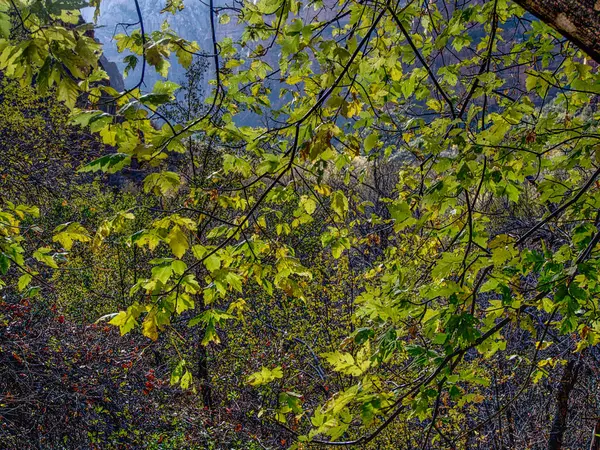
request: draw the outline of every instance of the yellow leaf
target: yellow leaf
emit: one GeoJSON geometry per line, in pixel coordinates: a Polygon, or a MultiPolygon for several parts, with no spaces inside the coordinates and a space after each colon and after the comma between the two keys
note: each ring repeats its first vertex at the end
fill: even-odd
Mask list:
{"type": "Polygon", "coordinates": [[[142,331],[143,335],[153,340],[157,340],[158,336],[158,331],[156,323],[156,312],[152,309],[147,315],[143,322],[142,327],[142,331]]]}
{"type": "Polygon", "coordinates": [[[185,253],[189,247],[189,244],[186,236],[183,232],[179,226],[175,226],[171,231],[167,237],[167,241],[173,253],[177,258],[181,258],[185,253]]]}

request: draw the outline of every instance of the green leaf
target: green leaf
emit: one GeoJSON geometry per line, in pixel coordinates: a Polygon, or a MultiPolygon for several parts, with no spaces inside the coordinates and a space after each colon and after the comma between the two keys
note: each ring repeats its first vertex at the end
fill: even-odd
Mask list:
{"type": "Polygon", "coordinates": [[[317,202],[312,198],[308,196],[304,195],[300,197],[300,204],[303,208],[308,214],[313,214],[315,211],[317,206],[317,202]]]}
{"type": "Polygon", "coordinates": [[[180,387],[185,390],[189,388],[191,384],[192,380],[192,375],[190,371],[188,370],[187,369],[181,378],[180,383],[180,387]]]}
{"type": "Polygon", "coordinates": [[[163,284],[167,283],[173,272],[173,268],[171,263],[163,263],[163,264],[156,266],[152,268],[152,277],[158,280],[163,284]]]}
{"type": "Polygon", "coordinates": [[[437,333],[434,338],[433,341],[434,344],[443,344],[445,343],[447,338],[447,334],[443,333],[437,333]]]}
{"type": "Polygon", "coordinates": [[[43,247],[33,252],[33,257],[37,260],[47,265],[52,268],[58,268],[58,264],[56,262],[52,254],[49,254],[53,252],[52,248],[47,247],[43,247]]]}
{"type": "Polygon", "coordinates": [[[219,269],[221,265],[221,260],[217,254],[213,252],[213,254],[204,259],[204,264],[207,270],[211,271],[209,272],[214,272],[214,271],[219,269]]]}
{"type": "Polygon", "coordinates": [[[79,94],[79,90],[78,86],[74,81],[67,77],[65,77],[58,83],[57,92],[57,98],[62,101],[70,108],[74,108],[78,98],[79,94]]]}
{"type": "Polygon", "coordinates": [[[10,260],[4,253],[0,253],[0,274],[5,275],[6,275],[10,266],[10,260]]]}
{"type": "Polygon", "coordinates": [[[165,196],[176,192],[179,188],[181,184],[180,178],[178,174],[173,172],[161,172],[148,175],[144,181],[144,193],[154,192],[157,195],[165,196]]]}
{"type": "Polygon", "coordinates": [[[92,240],[86,229],[80,224],[76,222],[71,222],[59,226],[54,230],[56,234],[53,236],[53,241],[61,244],[65,250],[69,251],[75,241],[84,242],[88,242],[92,240]]]}
{"type": "Polygon", "coordinates": [[[125,334],[132,330],[137,323],[135,319],[129,314],[125,311],[121,311],[108,323],[114,325],[119,326],[121,335],[125,334]]]}
{"type": "Polygon", "coordinates": [[[0,38],[10,38],[11,23],[10,16],[6,12],[2,11],[0,11],[0,38]]]}
{"type": "Polygon", "coordinates": [[[377,133],[372,133],[368,135],[364,142],[364,148],[366,153],[369,153],[372,149],[376,147],[379,141],[379,138],[377,133]]]}
{"type": "Polygon", "coordinates": [[[368,349],[363,347],[355,359],[350,353],[336,351],[334,352],[325,353],[321,356],[325,357],[328,363],[332,365],[335,371],[348,375],[355,376],[361,376],[370,366],[370,359],[366,356],[368,349]]]}
{"type": "Polygon", "coordinates": [[[259,386],[270,383],[275,380],[283,378],[283,372],[281,366],[278,366],[273,369],[269,369],[265,367],[262,368],[260,372],[252,373],[248,378],[247,382],[251,385],[255,386],[259,386]]]}
{"type": "Polygon", "coordinates": [[[538,76],[528,75],[525,82],[525,86],[528,92],[529,91],[533,91],[536,87],[538,83],[538,76]]]}
{"type": "Polygon", "coordinates": [[[106,155],[91,162],[81,167],[78,172],[82,173],[89,172],[95,172],[100,171],[108,173],[115,173],[129,164],[131,160],[131,156],[123,153],[112,154],[106,155]]]}
{"type": "Polygon", "coordinates": [[[28,286],[32,279],[32,275],[28,273],[23,273],[25,274],[21,275],[18,281],[18,291],[22,291],[28,286]]]}
{"type": "Polygon", "coordinates": [[[173,261],[171,265],[175,274],[181,275],[184,273],[187,268],[187,267],[186,263],[180,260],[175,260],[177,261],[173,261]]]}
{"type": "Polygon", "coordinates": [[[332,195],[332,199],[331,206],[334,212],[336,212],[341,218],[345,217],[348,211],[349,207],[348,199],[342,191],[338,190],[332,195]]]}
{"type": "Polygon", "coordinates": [[[170,384],[173,385],[179,383],[184,372],[186,363],[185,360],[180,360],[172,372],[171,371],[170,384]]]}
{"type": "Polygon", "coordinates": [[[163,94],[167,95],[171,98],[174,98],[175,93],[181,86],[178,84],[171,81],[167,81],[157,80],[153,88],[153,93],[158,94],[163,94]]]}

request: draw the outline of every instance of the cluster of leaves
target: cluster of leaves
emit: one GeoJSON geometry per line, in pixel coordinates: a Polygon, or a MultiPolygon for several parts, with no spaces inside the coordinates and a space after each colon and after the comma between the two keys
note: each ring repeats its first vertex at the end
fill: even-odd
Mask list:
{"type": "MultiPolygon", "coordinates": [[[[331,270],[351,272],[338,295],[351,297],[351,328],[339,348],[319,347],[319,355],[339,378],[333,391],[303,406],[304,393],[286,387],[299,372],[276,362],[245,379],[278,400],[272,412],[296,438],[297,449],[307,442],[365,444],[380,438],[397,417],[421,432],[408,435],[409,446],[468,446],[472,434],[483,426],[482,442],[496,435],[483,414],[496,365],[510,357],[521,358],[525,368],[510,379],[522,387],[504,401],[510,406],[533,384],[556,372],[555,365],[591,353],[600,341],[600,321],[598,316],[600,216],[597,96],[600,92],[600,75],[581,53],[545,24],[525,18],[524,10],[506,0],[475,2],[452,6],[444,2],[407,2],[403,5],[351,1],[336,5],[290,1],[258,0],[233,9],[244,28],[240,41],[213,42],[214,86],[203,111],[172,123],[158,108],[174,100],[178,84],[159,80],[151,92],[142,92],[144,69],[137,87],[120,94],[94,85],[102,76],[97,66],[97,45],[73,28],[58,27],[52,17],[68,22],[65,10],[45,14],[20,3],[11,6],[23,35],[16,42],[6,31],[1,42],[0,71],[29,83],[35,76],[41,91],[56,83],[58,97],[73,109],[73,121],[99,135],[115,152],[83,166],[82,171],[115,172],[135,163],[146,167],[142,191],[157,202],[138,230],[126,225],[138,217],[135,207],[119,212],[91,232],[75,221],[58,227],[53,238],[68,253],[74,241],[99,247],[116,235],[148,257],[149,266],[128,282],[129,302],[109,321],[125,335],[140,325],[142,334],[153,340],[175,328],[178,317],[202,329],[202,345],[218,345],[222,328],[239,326],[261,303],[238,299],[259,291],[264,302],[319,304],[323,277],[313,266],[323,257],[331,270]],[[116,114],[73,108],[80,92],[99,99],[100,90],[115,97],[116,114]],[[188,151],[191,155],[191,171],[173,171],[168,160],[188,151]],[[248,111],[264,119],[264,126],[242,124],[238,119],[248,111]],[[205,139],[204,164],[193,157],[195,144],[205,139]],[[397,175],[391,184],[382,178],[382,167],[391,167],[397,175]],[[271,66],[265,54],[279,54],[271,66]],[[308,235],[313,248],[301,246],[308,235]]],[[[167,28],[147,33],[140,14],[140,31],[118,37],[119,46],[166,76],[171,52],[187,68],[198,45],[182,40],[167,28]]],[[[36,273],[24,267],[17,208],[9,205],[2,256],[32,276],[36,273]]],[[[171,383],[190,388],[192,373],[183,357],[171,376],[171,383]]],[[[502,417],[507,408],[495,405],[494,417],[502,417]]],[[[181,2],[166,9],[178,15],[181,2]]]]}

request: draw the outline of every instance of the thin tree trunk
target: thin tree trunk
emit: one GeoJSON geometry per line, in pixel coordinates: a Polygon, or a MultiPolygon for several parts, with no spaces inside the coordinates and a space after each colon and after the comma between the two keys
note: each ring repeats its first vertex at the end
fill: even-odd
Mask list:
{"type": "Polygon", "coordinates": [[[565,367],[558,390],[556,400],[556,408],[548,443],[548,450],[561,450],[563,446],[564,433],[566,428],[569,410],[569,400],[570,394],[576,383],[580,367],[581,366],[572,359],[570,359],[565,367]]]}
{"type": "MultiPolygon", "coordinates": [[[[203,327],[199,329],[200,335],[198,336],[197,351],[197,375],[200,382],[200,388],[203,402],[203,406],[211,410],[213,406],[212,399],[212,390],[210,384],[208,361],[208,350],[206,346],[202,344],[202,339],[205,331],[203,327]]],[[[204,303],[204,299],[199,295],[195,304],[200,305],[200,313],[203,313],[207,309],[204,303]]]]}
{"type": "Polygon", "coordinates": [[[506,413],[508,425],[508,434],[509,448],[515,448],[515,437],[514,422],[512,414],[512,407],[509,405],[506,413]]]}
{"type": "Polygon", "coordinates": [[[600,63],[600,0],[513,0],[518,4],[541,20],[554,28],[585,52],[596,62],[600,63]]]}
{"type": "Polygon", "coordinates": [[[600,450],[600,420],[597,420],[593,430],[592,437],[590,445],[589,450],[600,450]]]}
{"type": "Polygon", "coordinates": [[[198,377],[201,382],[201,387],[200,385],[202,396],[204,406],[210,409],[213,407],[212,400],[212,392],[210,384],[209,374],[208,367],[208,356],[207,347],[199,343],[198,352],[198,377]]]}

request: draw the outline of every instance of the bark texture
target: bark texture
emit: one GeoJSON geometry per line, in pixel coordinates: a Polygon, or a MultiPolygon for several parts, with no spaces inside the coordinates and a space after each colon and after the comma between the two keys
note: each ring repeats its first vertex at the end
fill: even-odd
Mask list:
{"type": "Polygon", "coordinates": [[[579,372],[580,365],[573,360],[570,360],[565,367],[558,389],[556,400],[556,409],[547,447],[550,450],[561,450],[563,446],[564,433],[566,429],[569,410],[569,400],[570,394],[576,384],[579,372]]]}
{"type": "Polygon", "coordinates": [[[513,0],[519,5],[536,16],[541,20],[554,28],[588,54],[591,58],[600,64],[600,0],[513,0]]]}

